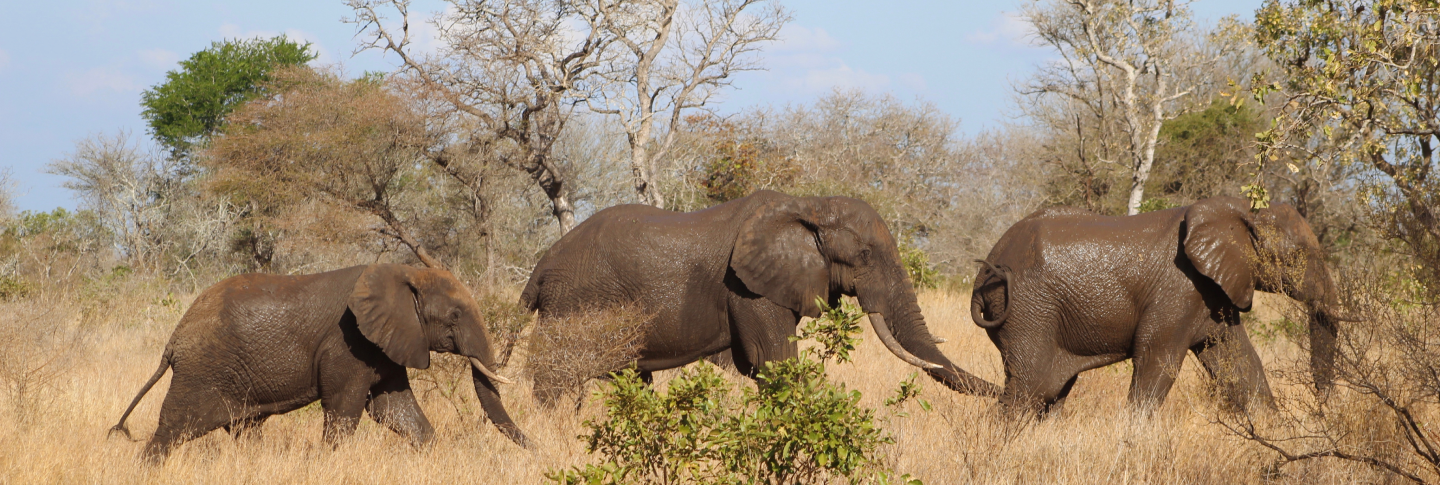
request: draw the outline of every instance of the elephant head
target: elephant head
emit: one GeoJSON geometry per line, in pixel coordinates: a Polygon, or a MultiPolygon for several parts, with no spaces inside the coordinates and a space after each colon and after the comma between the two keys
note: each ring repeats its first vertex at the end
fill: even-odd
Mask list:
{"type": "Polygon", "coordinates": [[[817,296],[835,305],[840,295],[856,296],[886,348],[903,360],[926,370],[930,375],[955,390],[980,395],[999,395],[999,388],[955,366],[937,349],[935,337],[929,332],[894,239],[880,215],[868,203],[848,197],[799,198],[768,191],[755,194],[764,201],[741,225],[731,256],[730,267],[749,290],[805,316],[819,317],[820,311],[815,302],[817,296]]]}
{"type": "Polygon", "coordinates": [[[1185,214],[1184,253],[1197,271],[1215,282],[1240,311],[1249,311],[1255,290],[1284,294],[1305,304],[1310,313],[1311,365],[1317,388],[1325,389],[1332,383],[1337,322],[1355,320],[1345,314],[1339,304],[1337,291],[1326,267],[1325,256],[1317,238],[1304,218],[1288,204],[1274,204],[1269,208],[1252,211],[1248,202],[1240,198],[1223,197],[1203,200],[1188,208],[1185,214]]]}
{"type": "Polygon", "coordinates": [[[404,265],[378,264],[367,267],[357,281],[349,300],[349,307],[362,334],[381,349],[391,360],[407,367],[421,369],[430,367],[430,351],[456,354],[469,358],[473,383],[478,397],[489,418],[502,433],[521,446],[528,447],[529,441],[509,417],[501,402],[496,385],[511,382],[489,370],[494,366],[493,354],[479,307],[464,284],[446,270],[434,268],[421,269],[404,265]]]}

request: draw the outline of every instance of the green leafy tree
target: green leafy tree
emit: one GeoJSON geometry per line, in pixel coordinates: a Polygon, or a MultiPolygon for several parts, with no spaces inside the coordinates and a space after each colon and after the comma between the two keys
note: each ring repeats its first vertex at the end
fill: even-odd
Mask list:
{"type": "MultiPolygon", "coordinates": [[[[1362,166],[1384,175],[1364,180],[1366,205],[1374,209],[1375,220],[1389,236],[1404,243],[1419,261],[1420,276],[1432,288],[1440,288],[1440,181],[1433,173],[1440,161],[1436,146],[1440,131],[1440,17],[1440,4],[1432,0],[1405,0],[1269,1],[1256,15],[1256,40],[1283,71],[1284,77],[1271,83],[1258,78],[1254,88],[1257,99],[1279,90],[1284,103],[1271,129],[1257,135],[1261,145],[1261,163],[1282,162],[1293,172],[1307,165],[1362,166]]],[[[1247,187],[1254,205],[1264,205],[1269,197],[1263,180],[1247,187]]]]}
{"type": "Polygon", "coordinates": [[[178,155],[183,155],[218,131],[227,115],[239,106],[260,94],[270,79],[270,73],[278,66],[303,65],[316,58],[310,43],[299,43],[282,36],[269,39],[230,40],[212,43],[210,48],[197,52],[180,62],[181,69],[168,72],[164,83],[153,87],[142,94],[143,115],[154,137],[178,155]]]}

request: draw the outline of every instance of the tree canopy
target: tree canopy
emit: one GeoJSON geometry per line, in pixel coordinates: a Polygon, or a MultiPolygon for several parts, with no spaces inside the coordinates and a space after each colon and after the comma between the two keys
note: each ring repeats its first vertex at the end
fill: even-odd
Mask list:
{"type": "Polygon", "coordinates": [[[208,138],[219,130],[226,115],[260,93],[276,66],[304,65],[317,57],[308,42],[301,44],[282,35],[268,39],[237,39],[212,43],[210,48],[197,52],[180,62],[181,68],[167,73],[165,82],[142,93],[143,116],[155,138],[177,154],[186,153],[196,144],[208,138]]]}

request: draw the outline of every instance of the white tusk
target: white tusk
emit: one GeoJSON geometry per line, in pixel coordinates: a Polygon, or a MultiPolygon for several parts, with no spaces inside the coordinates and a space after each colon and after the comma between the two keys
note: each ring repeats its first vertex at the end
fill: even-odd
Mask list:
{"type": "Polygon", "coordinates": [[[882,315],[878,313],[870,313],[869,317],[875,330],[877,335],[887,348],[903,361],[910,364],[923,369],[938,369],[943,366],[926,361],[915,356],[902,347],[895,338],[886,324],[882,315]]]}
{"type": "Polygon", "coordinates": [[[934,342],[937,344],[944,343],[948,342],[948,339],[941,337],[936,336],[935,338],[934,336],[934,342]]]}
{"type": "Polygon", "coordinates": [[[512,380],[501,376],[492,372],[480,361],[477,358],[471,357],[469,359],[473,366],[477,368],[480,372],[493,381],[498,383],[507,384],[515,384],[512,380]]]}

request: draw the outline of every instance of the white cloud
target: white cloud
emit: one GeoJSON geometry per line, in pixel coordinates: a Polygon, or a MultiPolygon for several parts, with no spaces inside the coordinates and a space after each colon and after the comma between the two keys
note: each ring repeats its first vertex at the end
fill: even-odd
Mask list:
{"type": "Polygon", "coordinates": [[[10,57],[8,53],[2,49],[0,49],[0,73],[3,73],[8,66],[10,62],[10,57]]]}
{"type": "Polygon", "coordinates": [[[1002,43],[1017,46],[1030,46],[1034,31],[1033,27],[1022,14],[1015,12],[1002,12],[996,17],[991,19],[988,29],[972,32],[965,37],[967,41],[977,44],[991,44],[1002,43]]]}
{"type": "Polygon", "coordinates": [[[780,40],[778,44],[769,50],[773,52],[827,52],[839,49],[843,45],[821,28],[810,29],[796,24],[789,24],[783,27],[779,35],[780,40]]]}
{"type": "Polygon", "coordinates": [[[175,69],[180,57],[178,53],[163,49],[138,50],[137,54],[143,64],[158,70],[168,70],[175,69]]]}
{"type": "Polygon", "coordinates": [[[127,93],[139,92],[143,87],[132,76],[112,67],[96,67],[81,73],[72,73],[66,76],[66,84],[72,94],[79,96],[88,96],[102,92],[127,93]]]}
{"type": "Polygon", "coordinates": [[[837,89],[857,89],[867,91],[878,91],[887,88],[890,83],[890,79],[887,75],[874,74],[861,70],[854,69],[847,65],[841,64],[832,68],[820,69],[809,69],[802,76],[789,78],[786,83],[794,88],[809,92],[822,92],[837,89]]]}

